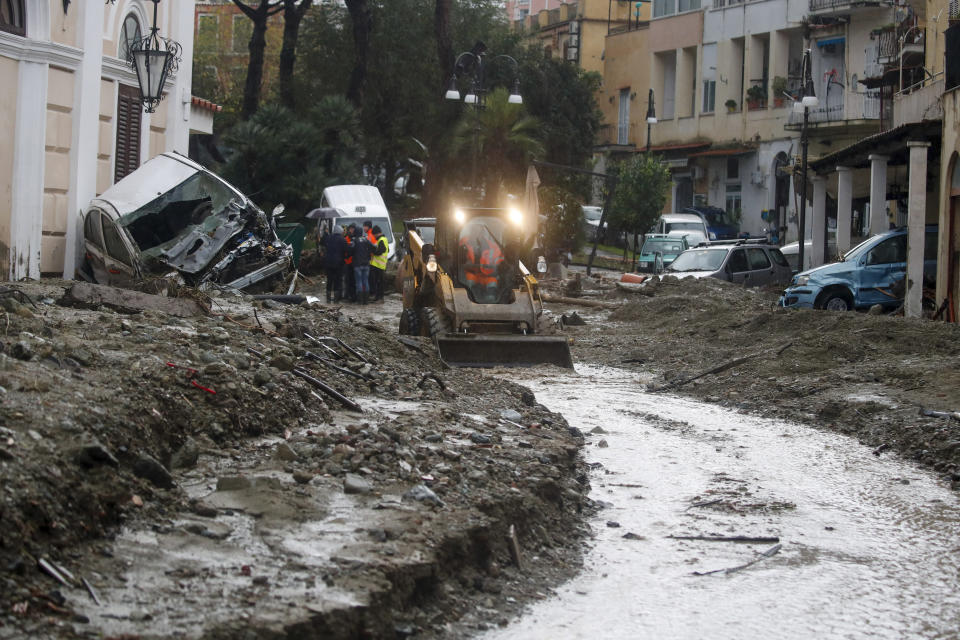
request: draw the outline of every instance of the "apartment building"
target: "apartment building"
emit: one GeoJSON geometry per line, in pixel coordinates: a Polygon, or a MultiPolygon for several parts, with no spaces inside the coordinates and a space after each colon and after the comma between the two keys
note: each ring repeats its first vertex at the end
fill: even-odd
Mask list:
{"type": "Polygon", "coordinates": [[[566,4],[572,0],[506,0],[505,4],[505,8],[507,19],[511,21],[516,21],[525,19],[529,15],[536,15],[541,11],[547,11],[559,8],[562,4],[566,4]]]}
{"type": "MultiPolygon", "coordinates": [[[[674,176],[669,208],[678,211],[693,204],[721,207],[740,220],[742,231],[755,235],[769,234],[783,242],[797,238],[798,187],[795,168],[798,162],[802,116],[790,107],[800,91],[800,73],[805,48],[811,50],[812,74],[820,105],[809,114],[810,157],[814,159],[881,130],[882,103],[880,90],[861,84],[871,43],[871,32],[893,19],[893,3],[837,0],[758,0],[746,2],[695,0],[655,0],[648,28],[612,33],[607,37],[602,108],[608,125],[598,151],[605,157],[650,148],[664,159],[674,176]],[[646,139],[646,97],[649,88],[654,90],[657,123],[650,127],[650,141],[646,139]]],[[[835,196],[830,203],[835,212],[835,196]]]]}
{"type": "Polygon", "coordinates": [[[532,45],[539,45],[552,56],[571,62],[586,70],[601,73],[603,68],[605,38],[611,31],[627,29],[629,25],[645,21],[650,11],[649,3],[636,3],[619,0],[577,0],[564,3],[552,9],[543,9],[513,22],[513,29],[526,35],[526,41],[532,45]]]}
{"type": "Polygon", "coordinates": [[[208,131],[213,122],[209,104],[195,99],[191,93],[191,64],[194,18],[192,0],[165,0],[159,4],[157,22],[161,35],[177,41],[182,47],[179,69],[167,78],[165,97],[154,113],[143,113],[136,76],[126,59],[130,42],[148,32],[153,19],[153,3],[136,0],[73,0],[3,0],[0,15],[0,78],[7,90],[0,94],[0,134],[7,142],[0,151],[0,271],[6,279],[37,278],[43,275],[73,277],[81,235],[77,229],[81,207],[150,157],[167,150],[187,154],[190,131],[208,131]]]}
{"type": "MultiPolygon", "coordinates": [[[[941,70],[934,73],[928,92],[928,104],[941,104],[943,125],[939,163],[941,170],[936,183],[938,192],[935,197],[939,227],[938,265],[935,300],[942,318],[957,322],[960,317],[960,227],[960,129],[960,46],[960,7],[956,1],[941,0],[927,5],[929,43],[927,49],[927,64],[932,68],[941,70]]],[[[924,107],[921,99],[919,109],[926,111],[936,107],[924,107]]]]}

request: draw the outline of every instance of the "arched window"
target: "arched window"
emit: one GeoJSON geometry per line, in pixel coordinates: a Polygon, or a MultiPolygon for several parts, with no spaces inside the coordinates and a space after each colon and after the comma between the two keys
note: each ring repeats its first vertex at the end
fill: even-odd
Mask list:
{"type": "Polygon", "coordinates": [[[23,36],[26,36],[26,22],[25,15],[24,0],[0,0],[0,31],[4,31],[23,36]]]}
{"type": "Polygon", "coordinates": [[[132,61],[131,48],[133,44],[142,38],[140,26],[137,17],[133,14],[129,14],[124,21],[120,35],[118,57],[123,60],[128,61],[132,61]]]}

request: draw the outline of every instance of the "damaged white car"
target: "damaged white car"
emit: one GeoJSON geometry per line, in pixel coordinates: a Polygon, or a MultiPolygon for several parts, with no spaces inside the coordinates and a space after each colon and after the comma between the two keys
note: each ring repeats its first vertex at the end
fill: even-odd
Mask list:
{"type": "Polygon", "coordinates": [[[165,153],[155,157],[92,200],[83,212],[84,254],[79,272],[82,277],[96,283],[128,288],[149,277],[178,275],[186,285],[197,287],[219,286],[242,289],[283,276],[291,267],[294,249],[278,238],[276,218],[283,209],[280,205],[268,216],[236,188],[192,160],[175,153],[165,153]]]}

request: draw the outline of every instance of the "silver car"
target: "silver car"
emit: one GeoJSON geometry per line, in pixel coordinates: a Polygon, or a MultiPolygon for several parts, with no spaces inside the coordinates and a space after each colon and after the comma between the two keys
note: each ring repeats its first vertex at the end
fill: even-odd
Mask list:
{"type": "Polygon", "coordinates": [[[759,286],[771,284],[784,284],[789,282],[793,274],[789,264],[778,248],[762,240],[737,240],[702,243],[696,247],[683,252],[665,269],[664,275],[673,275],[681,278],[692,277],[697,278],[712,277],[749,286],[759,286]]]}

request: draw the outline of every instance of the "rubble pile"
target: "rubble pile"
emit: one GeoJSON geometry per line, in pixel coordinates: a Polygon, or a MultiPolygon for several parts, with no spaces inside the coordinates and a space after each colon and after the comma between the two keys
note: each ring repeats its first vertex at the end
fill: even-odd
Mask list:
{"type": "Polygon", "coordinates": [[[0,528],[0,638],[138,634],[228,637],[240,626],[248,633],[324,633],[323,637],[393,636],[396,628],[434,634],[465,614],[479,626],[494,624],[577,564],[587,481],[578,454],[583,438],[523,388],[474,370],[443,370],[428,340],[398,336],[377,323],[353,321],[335,307],[291,306],[243,297],[214,297],[209,315],[181,317],[149,309],[132,314],[101,306],[77,306],[63,295],[70,282],[12,284],[0,298],[3,351],[0,356],[0,481],[4,487],[0,528]],[[276,532],[287,527],[294,538],[323,525],[301,542],[308,549],[324,540],[332,513],[359,520],[330,554],[293,552],[276,532]],[[311,602],[313,584],[345,594],[335,604],[311,602]],[[489,621],[477,617],[477,603],[489,604],[489,621]],[[236,602],[257,605],[237,617],[236,602]],[[242,542],[248,534],[269,544],[242,542]],[[94,592],[113,605],[99,606],[94,592]],[[62,582],[42,567],[48,562],[62,582]]]}

